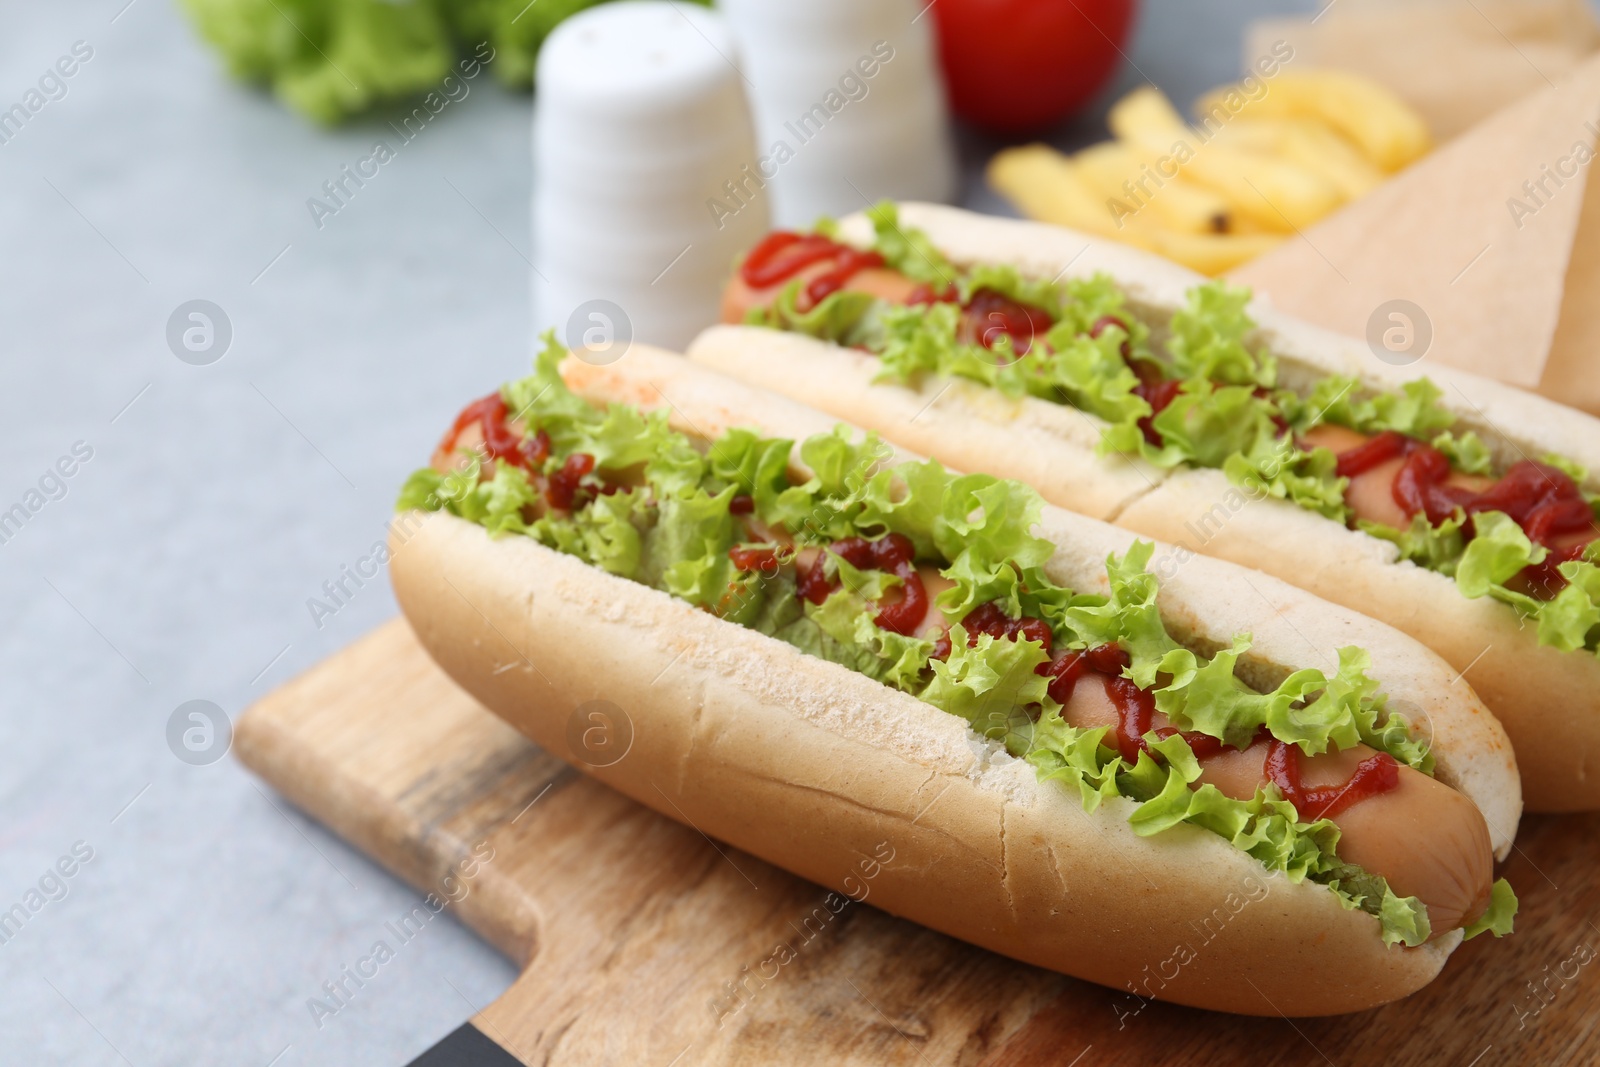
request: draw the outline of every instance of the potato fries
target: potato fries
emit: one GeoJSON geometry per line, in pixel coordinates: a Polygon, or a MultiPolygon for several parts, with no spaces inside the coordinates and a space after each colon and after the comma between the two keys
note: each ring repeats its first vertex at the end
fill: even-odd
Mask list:
{"type": "Polygon", "coordinates": [[[1246,80],[1208,93],[1196,105],[1197,125],[1191,127],[1161,92],[1150,85],[1134,91],[1114,106],[1107,119],[1115,140],[1094,145],[1068,157],[1043,144],[1003,150],[989,165],[989,182],[1027,215],[1154,251],[1203,273],[1216,275],[1256,256],[1376,187],[1386,176],[1426,153],[1431,142],[1421,117],[1381,85],[1345,72],[1314,70],[1246,80]]]}

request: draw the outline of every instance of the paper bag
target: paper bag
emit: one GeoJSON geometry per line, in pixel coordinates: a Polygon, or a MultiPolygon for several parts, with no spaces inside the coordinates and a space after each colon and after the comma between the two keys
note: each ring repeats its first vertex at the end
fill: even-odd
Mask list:
{"type": "Polygon", "coordinates": [[[1232,279],[1252,286],[1289,312],[1347,334],[1369,338],[1376,358],[1399,363],[1422,358],[1488,375],[1600,414],[1600,192],[1592,179],[1600,121],[1600,57],[1587,61],[1563,81],[1513,103],[1351,205],[1233,272],[1232,279]],[[1384,336],[1395,322],[1417,332],[1410,351],[1394,352],[1384,336]]]}

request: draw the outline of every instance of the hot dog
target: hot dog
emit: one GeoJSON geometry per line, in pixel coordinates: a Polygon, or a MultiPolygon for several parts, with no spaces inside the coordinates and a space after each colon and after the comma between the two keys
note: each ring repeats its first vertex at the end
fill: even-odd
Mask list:
{"type": "Polygon", "coordinates": [[[897,444],[960,466],[1027,481],[1053,503],[1265,572],[1397,627],[1445,656],[1501,718],[1517,749],[1530,810],[1560,811],[1600,809],[1600,640],[1600,469],[1600,421],[1460,371],[1393,367],[1376,359],[1364,345],[1278,315],[1266,302],[1138,252],[1059,229],[923,205],[885,206],[814,235],[773,235],[751,252],[726,288],[724,320],[690,345],[691,358],[881,432],[897,444]]]}
{"type": "Polygon", "coordinates": [[[531,375],[469,405],[401,493],[391,569],[398,600],[426,649],[466,690],[540,744],[656,810],[817,882],[836,887],[881,841],[896,856],[873,881],[874,904],[1018,959],[1151,996],[1237,1013],[1329,1014],[1384,1003],[1426,984],[1465,935],[1508,932],[1515,898],[1491,867],[1509,848],[1521,807],[1515,762],[1500,726],[1436,656],[1388,628],[1217,560],[1193,559],[1165,583],[1150,572],[1158,547],[1105,524],[1047,506],[1027,486],[915,459],[808,409],[637,344],[610,367],[568,358],[551,342],[531,375]],[[594,767],[568,733],[572,717],[598,700],[633,724],[627,755],[594,767]],[[1174,976],[1152,989],[1140,971],[1219,907],[1227,925],[1174,976]]]}

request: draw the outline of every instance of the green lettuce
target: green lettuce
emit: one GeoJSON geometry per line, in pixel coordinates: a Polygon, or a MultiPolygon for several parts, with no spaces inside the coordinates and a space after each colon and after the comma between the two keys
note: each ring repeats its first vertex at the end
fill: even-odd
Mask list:
{"type": "Polygon", "coordinates": [[[1231,482],[1246,490],[1256,499],[1272,498],[1287,501],[1341,523],[1348,522],[1350,510],[1344,499],[1349,480],[1337,475],[1337,456],[1328,448],[1301,449],[1288,437],[1269,439],[1259,435],[1248,450],[1234,453],[1223,460],[1222,469],[1231,482]]]}
{"type": "Polygon", "coordinates": [[[1363,520],[1357,523],[1357,528],[1374,537],[1394,543],[1398,548],[1401,560],[1408,560],[1426,568],[1448,575],[1454,575],[1467,541],[1463,532],[1464,516],[1453,516],[1437,526],[1432,525],[1425,514],[1418,513],[1405,531],[1363,520]]]}
{"type": "Polygon", "coordinates": [[[1514,920],[1518,906],[1518,900],[1512,888],[1506,880],[1500,879],[1493,884],[1490,907],[1485,914],[1464,928],[1464,939],[1469,940],[1485,932],[1489,932],[1497,939],[1513,932],[1514,920]]]}
{"type": "MultiPolygon", "coordinates": [[[[1395,392],[1374,394],[1364,389],[1355,377],[1331,376],[1318,381],[1307,396],[1301,397],[1290,391],[1280,391],[1273,396],[1283,414],[1298,434],[1327,422],[1371,435],[1390,430],[1425,440],[1438,440],[1455,423],[1455,416],[1438,404],[1443,392],[1426,377],[1406,382],[1395,392]]],[[[1459,439],[1449,436],[1443,438],[1444,448],[1459,453],[1468,464],[1479,465],[1479,455],[1487,459],[1487,450],[1475,434],[1467,433],[1459,439]]]]}
{"type": "Polygon", "coordinates": [[[1500,512],[1484,512],[1474,516],[1475,536],[1467,545],[1456,567],[1455,578],[1461,592],[1465,597],[1476,598],[1491,594],[1527,567],[1542,562],[1547,554],[1547,550],[1531,541],[1515,520],[1500,512]]]}
{"type": "Polygon", "coordinates": [[[1014,732],[1027,730],[1028,720],[1024,707],[1045,701],[1048,679],[1035,671],[1051,659],[1040,643],[1026,640],[997,639],[987,634],[977,635],[976,642],[969,647],[967,631],[958,623],[950,629],[951,650],[946,661],[932,660],[933,677],[918,698],[967,721],[982,736],[1004,741],[1014,732]]]}
{"type": "Polygon", "coordinates": [[[801,334],[846,346],[868,343],[874,336],[872,314],[880,304],[876,297],[864,292],[842,289],[831,293],[807,311],[801,312],[797,304],[804,284],[797,279],[781,288],[769,305],[752,307],[745,316],[745,324],[801,334]]]}
{"type": "Polygon", "coordinates": [[[532,85],[535,58],[546,36],[565,18],[602,0],[330,0],[180,0],[200,35],[220,52],[232,76],[270,86],[287,105],[321,123],[331,124],[391,102],[422,98],[431,91],[444,98],[450,88],[443,83],[461,56],[463,64],[490,60],[501,83],[525,89],[532,85]]]}
{"type": "Polygon", "coordinates": [[[1169,326],[1170,334],[1166,346],[1171,362],[1172,376],[1186,381],[1199,379],[1230,386],[1272,387],[1276,380],[1276,360],[1266,349],[1250,352],[1244,340],[1255,325],[1245,310],[1251,296],[1249,288],[1232,286],[1219,280],[1201,284],[1188,291],[1186,307],[1175,312],[1169,326]]]}
{"type": "Polygon", "coordinates": [[[938,287],[956,283],[960,273],[921,230],[900,225],[897,205],[889,201],[883,201],[867,210],[866,214],[873,226],[875,235],[874,250],[883,256],[888,266],[914,280],[938,287]]]}
{"type": "Polygon", "coordinates": [[[1540,604],[1537,613],[1539,642],[1566,651],[1575,651],[1596,646],[1596,630],[1600,625],[1600,568],[1588,561],[1571,561],[1558,564],[1557,569],[1568,584],[1551,600],[1540,604]]]}

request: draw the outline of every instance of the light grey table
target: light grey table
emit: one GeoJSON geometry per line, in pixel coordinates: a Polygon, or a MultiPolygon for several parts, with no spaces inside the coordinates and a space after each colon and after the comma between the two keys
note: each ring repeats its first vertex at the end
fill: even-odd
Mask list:
{"type": "MultiPolygon", "coordinates": [[[[529,98],[502,92],[484,75],[318,229],[305,202],[388,133],[374,123],[321,132],[262,95],[229,82],[168,0],[30,4],[0,4],[0,109],[7,108],[77,43],[92,54],[0,153],[0,506],[41,505],[0,546],[0,912],[21,903],[29,919],[0,946],[0,1064],[403,1064],[497,995],[515,975],[506,961],[452,921],[431,925],[334,1017],[315,1022],[306,1002],[417,902],[417,896],[260,785],[230,758],[197,767],[174,758],[166,728],[177,706],[201,698],[232,712],[396,613],[381,577],[318,625],[305,604],[381,538],[395,490],[461,403],[525,369],[529,355],[529,98]],[[193,298],[220,305],[233,327],[227,355],[209,366],[182,363],[167,346],[168,317],[193,298]]],[[[1119,89],[1149,75],[1181,101],[1236,73],[1241,26],[1253,13],[1310,9],[1309,1],[1161,0],[1148,4],[1119,89]]],[[[976,178],[994,143],[964,135],[971,206],[1004,210],[976,178]]],[[[1103,136],[1097,113],[1058,132],[1064,144],[1103,136]]]]}

